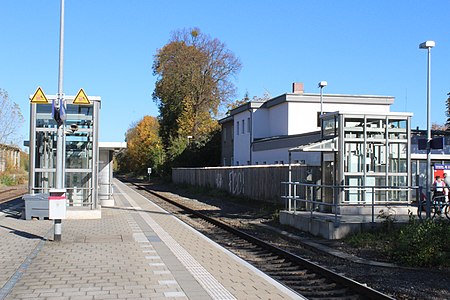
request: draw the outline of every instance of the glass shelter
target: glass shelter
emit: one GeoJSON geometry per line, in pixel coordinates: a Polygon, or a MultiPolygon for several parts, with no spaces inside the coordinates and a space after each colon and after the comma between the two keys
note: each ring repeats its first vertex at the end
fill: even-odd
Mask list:
{"type": "MultiPolygon", "coordinates": [[[[74,97],[66,96],[67,105],[65,111],[64,134],[64,147],[65,159],[63,164],[64,172],[64,187],[67,191],[66,195],[68,206],[98,209],[98,165],[99,155],[98,146],[99,114],[101,97],[89,96],[90,104],[77,105],[72,103],[74,97]]],[[[56,96],[48,96],[49,104],[31,104],[30,115],[30,167],[29,190],[30,194],[41,193],[48,193],[51,188],[56,188],[56,162],[57,126],[52,114],[52,100],[56,99],[56,96]]]]}
{"type": "MultiPolygon", "coordinates": [[[[338,204],[342,214],[348,207],[360,207],[369,204],[381,205],[389,203],[394,203],[402,204],[410,202],[411,194],[410,190],[395,187],[406,187],[411,186],[411,138],[410,121],[412,114],[388,112],[381,114],[332,112],[321,116],[321,124],[322,140],[319,142],[290,149],[291,152],[298,151],[322,152],[321,166],[322,172],[320,187],[316,197],[323,203],[338,204]]],[[[331,210],[332,206],[322,206],[323,211],[331,210]]]]}

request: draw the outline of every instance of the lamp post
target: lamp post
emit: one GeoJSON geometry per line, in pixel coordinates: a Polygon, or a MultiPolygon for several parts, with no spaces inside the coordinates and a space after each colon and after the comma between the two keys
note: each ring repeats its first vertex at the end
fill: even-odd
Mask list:
{"type": "Polygon", "coordinates": [[[435,45],[435,41],[427,41],[419,44],[419,49],[427,49],[428,54],[427,65],[427,153],[426,180],[427,202],[427,217],[430,218],[431,192],[430,186],[431,164],[431,125],[430,127],[431,119],[431,114],[430,110],[431,102],[431,94],[430,90],[431,80],[431,50],[435,45]]]}
{"type": "Polygon", "coordinates": [[[323,89],[326,85],[327,87],[327,81],[320,81],[318,85],[318,86],[320,89],[320,115],[324,114],[323,113],[323,89]]]}

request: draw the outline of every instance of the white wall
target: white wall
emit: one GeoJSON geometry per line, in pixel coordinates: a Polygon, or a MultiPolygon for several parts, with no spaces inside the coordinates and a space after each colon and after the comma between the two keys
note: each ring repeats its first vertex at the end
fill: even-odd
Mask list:
{"type": "Polygon", "coordinates": [[[288,104],[289,103],[285,102],[278,105],[268,108],[268,117],[269,132],[269,136],[288,135],[288,104]]]}
{"type": "Polygon", "coordinates": [[[254,111],[252,116],[253,122],[253,138],[262,138],[270,136],[270,125],[271,125],[268,120],[269,116],[269,112],[267,109],[261,108],[254,111]]]}
{"type": "Polygon", "coordinates": [[[289,135],[305,133],[313,131],[317,131],[321,128],[317,126],[317,114],[320,110],[320,104],[314,103],[309,103],[289,102],[289,123],[288,121],[289,128],[288,133],[289,135]]]}
{"type": "Polygon", "coordinates": [[[250,160],[250,139],[251,135],[248,129],[248,120],[250,117],[250,111],[245,111],[234,115],[234,158],[233,165],[247,165],[250,160]],[[242,132],[242,127],[244,123],[244,132],[242,132]],[[236,131],[239,129],[239,132],[236,131]]]}
{"type": "MultiPolygon", "coordinates": [[[[234,158],[233,165],[247,165],[251,159],[251,164],[257,163],[262,164],[265,160],[267,164],[272,164],[276,161],[281,161],[288,162],[288,155],[287,148],[254,152],[250,155],[251,139],[253,139],[300,134],[319,130],[321,128],[317,126],[317,115],[320,110],[319,94],[304,95],[285,94],[286,101],[280,103],[267,108],[263,106],[258,109],[254,109],[252,114],[248,111],[244,111],[234,115],[234,158]],[[251,129],[252,133],[248,132],[248,123],[249,117],[252,122],[251,129]],[[244,121],[244,133],[242,133],[242,121],[244,121]],[[239,135],[236,131],[239,126],[239,135]]],[[[353,112],[386,113],[390,111],[390,105],[393,100],[393,97],[360,96],[338,95],[323,95],[323,112],[330,112],[338,111],[345,112],[353,112]]],[[[311,165],[320,165],[320,153],[295,153],[293,160],[304,160],[311,165]]]]}
{"type": "MultiPolygon", "coordinates": [[[[287,102],[289,106],[288,114],[289,114],[288,131],[288,135],[299,134],[318,130],[321,128],[317,126],[317,115],[320,110],[320,102],[293,102],[287,102]]],[[[386,104],[372,105],[368,105],[364,103],[365,98],[361,97],[359,104],[351,103],[327,103],[327,97],[323,96],[323,112],[334,112],[336,111],[353,112],[385,113],[390,112],[390,106],[386,104]]],[[[307,95],[304,99],[307,100],[307,95]]],[[[317,99],[317,96],[312,97],[317,99]]]]}

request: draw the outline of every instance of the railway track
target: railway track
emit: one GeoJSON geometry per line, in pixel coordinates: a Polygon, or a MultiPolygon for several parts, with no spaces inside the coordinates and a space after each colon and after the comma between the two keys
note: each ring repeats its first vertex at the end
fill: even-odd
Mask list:
{"type": "Polygon", "coordinates": [[[19,189],[14,187],[10,187],[2,190],[0,190],[0,203],[5,203],[7,202],[23,196],[26,192],[22,189],[19,189]]]}
{"type": "Polygon", "coordinates": [[[240,257],[281,283],[305,297],[311,299],[394,299],[386,295],[351,279],[336,273],[310,261],[274,246],[264,241],[239,230],[223,222],[194,210],[140,184],[128,182],[133,185],[145,196],[149,193],[158,199],[158,205],[163,205],[166,210],[186,216],[186,212],[194,220],[195,228],[240,257]]]}
{"type": "Polygon", "coordinates": [[[12,216],[18,218],[22,217],[22,210],[24,203],[21,197],[26,193],[24,189],[12,187],[13,188],[7,188],[0,191],[0,217],[5,215],[12,216]]]}

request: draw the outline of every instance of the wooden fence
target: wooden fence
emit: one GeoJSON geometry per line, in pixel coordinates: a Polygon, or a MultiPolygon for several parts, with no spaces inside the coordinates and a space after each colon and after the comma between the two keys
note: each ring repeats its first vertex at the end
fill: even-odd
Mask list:
{"type": "MultiPolygon", "coordinates": [[[[174,168],[172,171],[172,179],[174,183],[181,184],[188,184],[193,186],[197,186],[223,190],[233,195],[247,197],[251,199],[274,203],[283,203],[280,196],[284,193],[281,189],[281,182],[288,181],[288,165],[265,165],[263,166],[216,167],[198,168],[174,168]]],[[[320,178],[320,167],[315,167],[294,165],[292,168],[292,179],[296,181],[307,182],[314,182],[320,178]]]]}

